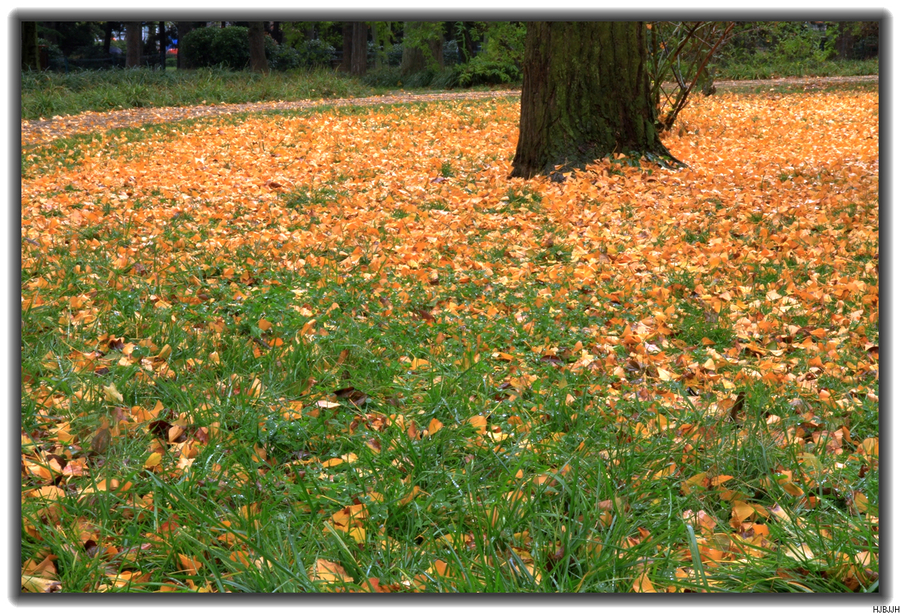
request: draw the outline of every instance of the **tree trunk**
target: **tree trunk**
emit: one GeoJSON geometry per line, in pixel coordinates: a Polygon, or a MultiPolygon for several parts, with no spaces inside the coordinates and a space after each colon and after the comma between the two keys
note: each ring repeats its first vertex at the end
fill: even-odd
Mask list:
{"type": "Polygon", "coordinates": [[[280,21],[273,21],[270,29],[269,30],[270,34],[275,41],[280,45],[283,43],[283,32],[280,21]]]}
{"type": "Polygon", "coordinates": [[[250,56],[250,67],[253,72],[265,73],[269,71],[265,54],[265,36],[264,23],[260,21],[249,22],[248,32],[250,56]]]}
{"type": "Polygon", "coordinates": [[[477,43],[472,34],[475,29],[475,22],[454,22],[454,34],[459,54],[459,59],[460,63],[467,63],[475,56],[476,52],[477,43]]]}
{"type": "Polygon", "coordinates": [[[159,54],[160,66],[160,70],[165,70],[166,64],[166,54],[167,40],[165,26],[165,22],[160,20],[158,27],[159,54]]]}
{"type": "Polygon", "coordinates": [[[401,74],[406,75],[423,71],[432,66],[443,67],[443,35],[436,34],[427,38],[427,46],[431,56],[430,60],[423,50],[420,39],[427,35],[424,30],[433,28],[432,24],[421,22],[404,22],[404,42],[401,63],[401,74]]]}
{"type": "Polygon", "coordinates": [[[112,38],[113,27],[113,22],[106,21],[108,22],[104,22],[104,35],[103,46],[104,54],[108,56],[110,53],[112,38]]]}
{"type": "Polygon", "coordinates": [[[190,64],[189,58],[182,52],[183,49],[182,42],[184,38],[189,32],[193,30],[195,26],[194,22],[176,22],[178,44],[177,63],[176,65],[178,70],[194,68],[190,64]]]}
{"type": "Polygon", "coordinates": [[[368,28],[365,22],[353,22],[350,70],[350,73],[355,76],[361,76],[365,74],[367,63],[367,32],[368,28]]]}
{"type": "Polygon", "coordinates": [[[846,22],[839,22],[838,25],[839,33],[836,42],[836,49],[840,59],[844,59],[845,60],[850,58],[851,42],[852,38],[851,31],[851,24],[846,22]]]}
{"type": "Polygon", "coordinates": [[[613,153],[631,153],[670,158],[654,126],[655,111],[650,95],[650,83],[646,68],[645,24],[641,22],[530,22],[527,26],[519,137],[511,176],[529,178],[537,174],[579,167],[613,153]]]}
{"type": "Polygon", "coordinates": [[[37,22],[26,22],[22,21],[22,69],[40,70],[40,57],[38,41],[37,22]]]}
{"type": "Polygon", "coordinates": [[[340,71],[349,73],[351,70],[351,64],[353,44],[353,22],[342,22],[342,49],[341,64],[339,68],[340,71]]]}
{"type": "Polygon", "coordinates": [[[137,67],[141,65],[142,43],[142,22],[126,22],[126,67],[137,67]]]}

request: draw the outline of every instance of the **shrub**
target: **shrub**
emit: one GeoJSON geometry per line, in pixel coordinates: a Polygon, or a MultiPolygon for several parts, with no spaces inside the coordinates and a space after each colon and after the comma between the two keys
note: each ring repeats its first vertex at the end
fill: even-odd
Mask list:
{"type": "MultiPolygon", "coordinates": [[[[296,49],[290,48],[297,53],[299,65],[307,67],[330,67],[335,51],[334,47],[320,39],[304,40],[296,49]]],[[[282,44],[282,48],[286,47],[282,44]]]]}
{"type": "MultiPolygon", "coordinates": [[[[181,51],[187,59],[188,65],[194,68],[201,68],[221,66],[233,70],[244,70],[249,64],[249,51],[248,28],[240,26],[231,26],[224,28],[207,27],[193,30],[183,37],[181,51]]],[[[271,70],[284,71],[303,67],[328,66],[334,49],[318,40],[306,41],[298,48],[294,48],[289,45],[280,45],[270,37],[265,36],[265,49],[268,65],[271,70]]]]}
{"type": "Polygon", "coordinates": [[[458,84],[463,87],[478,85],[509,84],[522,82],[522,70],[515,62],[498,59],[494,59],[484,55],[477,55],[468,63],[458,66],[458,84]]]}

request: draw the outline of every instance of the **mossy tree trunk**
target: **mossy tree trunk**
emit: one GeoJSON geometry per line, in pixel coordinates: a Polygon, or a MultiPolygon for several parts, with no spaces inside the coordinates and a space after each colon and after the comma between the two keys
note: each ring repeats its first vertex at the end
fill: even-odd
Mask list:
{"type": "Polygon", "coordinates": [[[650,96],[650,85],[646,67],[646,25],[642,22],[529,22],[527,26],[519,137],[511,176],[529,178],[535,175],[574,168],[618,152],[670,158],[654,126],[655,109],[650,96]]]}

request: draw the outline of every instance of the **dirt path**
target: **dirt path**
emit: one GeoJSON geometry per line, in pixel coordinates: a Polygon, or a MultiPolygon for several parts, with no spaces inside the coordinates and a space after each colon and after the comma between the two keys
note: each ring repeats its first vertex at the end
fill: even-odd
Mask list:
{"type": "MultiPolygon", "coordinates": [[[[362,98],[313,100],[191,106],[187,107],[164,107],[129,109],[106,112],[86,112],[81,114],[37,120],[22,120],[21,125],[22,146],[47,142],[71,135],[153,123],[162,123],[207,116],[260,111],[302,109],[325,105],[338,106],[354,105],[361,106],[370,106],[411,102],[428,102],[440,100],[462,100],[519,96],[519,90],[499,90],[483,92],[445,92],[422,94],[412,94],[402,93],[362,98]]],[[[854,83],[877,82],[879,76],[867,76],[803,78],[787,78],[763,80],[716,81],[715,85],[721,91],[734,90],[769,85],[776,87],[781,85],[798,84],[816,88],[838,83],[854,83]]]]}
{"type": "Polygon", "coordinates": [[[518,89],[482,92],[444,92],[429,94],[394,94],[362,98],[330,99],[193,106],[189,107],[164,107],[129,109],[106,112],[86,112],[82,114],[21,122],[22,136],[22,145],[31,145],[77,134],[154,123],[161,123],[208,116],[249,112],[302,109],[326,105],[335,106],[370,106],[414,102],[429,102],[441,100],[458,100],[494,98],[519,95],[518,89]]]}

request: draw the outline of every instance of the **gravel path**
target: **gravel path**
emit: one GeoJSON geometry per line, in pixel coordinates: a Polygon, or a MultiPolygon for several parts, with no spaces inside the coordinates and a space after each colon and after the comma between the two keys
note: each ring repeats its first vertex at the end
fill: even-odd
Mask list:
{"type": "Polygon", "coordinates": [[[429,102],[441,100],[462,100],[519,96],[518,90],[480,92],[444,92],[429,94],[394,94],[362,98],[306,100],[234,104],[206,105],[186,107],[162,107],[127,109],[108,112],[87,112],[76,115],[55,117],[51,119],[25,120],[21,122],[22,145],[33,145],[76,134],[154,123],[161,123],[215,115],[274,110],[285,110],[302,109],[326,105],[335,106],[371,106],[415,102],[429,102]]]}
{"type": "MultiPolygon", "coordinates": [[[[161,123],[215,115],[260,111],[302,109],[325,105],[340,106],[352,105],[367,106],[413,102],[428,102],[442,100],[463,100],[519,96],[520,90],[500,90],[475,92],[444,92],[421,94],[398,93],[365,98],[331,99],[211,105],[127,109],[108,112],[87,112],[75,115],[36,120],[22,120],[21,125],[22,145],[34,145],[77,134],[154,123],[161,123]]],[[[720,91],[733,90],[770,85],[774,87],[791,84],[802,84],[812,89],[839,83],[855,83],[878,82],[878,75],[868,76],[797,78],[785,78],[762,80],[716,81],[715,85],[720,91]]]]}

